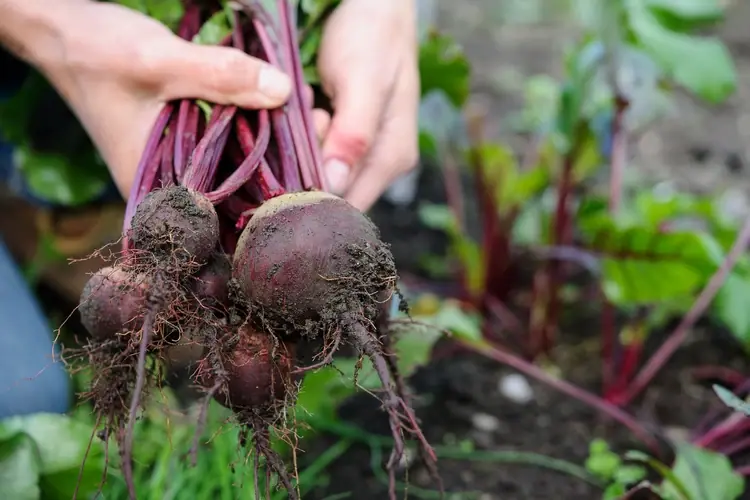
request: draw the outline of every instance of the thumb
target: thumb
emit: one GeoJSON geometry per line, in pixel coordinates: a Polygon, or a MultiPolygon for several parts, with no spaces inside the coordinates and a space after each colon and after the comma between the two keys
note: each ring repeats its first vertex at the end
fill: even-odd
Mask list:
{"type": "Polygon", "coordinates": [[[181,98],[199,98],[219,104],[229,104],[251,109],[274,108],[284,104],[292,91],[292,79],[270,64],[250,56],[235,48],[200,45],[175,38],[174,48],[161,59],[163,66],[161,70],[162,93],[165,100],[181,98]]]}
{"type": "Polygon", "coordinates": [[[357,73],[349,67],[347,77],[341,79],[333,90],[333,99],[332,103],[334,111],[322,148],[324,167],[331,191],[336,194],[343,194],[355,176],[354,170],[360,167],[361,162],[370,150],[377,134],[385,105],[387,92],[380,89],[376,82],[378,78],[369,77],[367,72],[357,73]]]}

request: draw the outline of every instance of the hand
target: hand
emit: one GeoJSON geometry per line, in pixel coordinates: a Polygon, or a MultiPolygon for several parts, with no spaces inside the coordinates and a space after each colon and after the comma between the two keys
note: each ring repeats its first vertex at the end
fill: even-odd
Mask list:
{"type": "Polygon", "coordinates": [[[128,196],[136,168],[154,122],[164,102],[179,98],[198,98],[222,104],[232,104],[252,109],[278,107],[286,101],[291,91],[291,80],[271,66],[236,49],[196,45],[180,39],[162,24],[138,12],[113,4],[76,0],[68,0],[70,5],[57,16],[55,32],[59,34],[58,48],[41,52],[36,58],[27,57],[41,69],[68,102],[92,138],[110,169],[114,179],[123,195],[128,196]]]}
{"type": "MultiPolygon", "coordinates": [[[[416,8],[414,0],[344,0],[325,24],[318,61],[323,88],[332,100],[334,112],[323,142],[323,156],[331,190],[344,197],[361,210],[368,209],[397,176],[415,167],[418,159],[418,110],[420,91],[418,67],[418,44],[416,30],[416,8]]],[[[322,123],[321,111],[316,109],[317,123],[322,123]]]]}

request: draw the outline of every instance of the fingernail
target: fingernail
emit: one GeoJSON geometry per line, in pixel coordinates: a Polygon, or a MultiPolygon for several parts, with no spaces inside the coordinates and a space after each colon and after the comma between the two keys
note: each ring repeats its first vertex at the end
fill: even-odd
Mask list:
{"type": "Polygon", "coordinates": [[[347,187],[351,168],[340,160],[332,159],[325,163],[324,167],[329,183],[330,191],[337,195],[343,194],[347,187]]]}
{"type": "Polygon", "coordinates": [[[261,68],[259,75],[258,88],[260,92],[273,99],[286,99],[289,95],[291,91],[291,82],[289,77],[272,66],[266,65],[261,68]]]}

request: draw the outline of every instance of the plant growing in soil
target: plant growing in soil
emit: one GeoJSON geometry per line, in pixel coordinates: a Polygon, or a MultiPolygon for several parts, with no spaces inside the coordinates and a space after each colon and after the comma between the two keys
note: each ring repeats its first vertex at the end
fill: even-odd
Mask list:
{"type": "MultiPolygon", "coordinates": [[[[750,236],[750,219],[741,228],[722,213],[717,199],[675,193],[649,192],[626,187],[623,180],[629,138],[647,133],[656,116],[653,112],[668,96],[664,88],[678,85],[710,103],[722,102],[734,91],[736,74],[726,49],[717,39],[693,36],[691,32],[722,19],[723,11],[717,6],[686,8],[681,2],[608,3],[588,18],[586,37],[565,57],[565,79],[561,84],[542,78],[533,80],[528,94],[541,96],[540,103],[531,102],[517,122],[529,145],[519,156],[509,148],[486,139],[482,117],[469,110],[466,125],[468,148],[455,145],[468,167],[482,223],[473,231],[454,152],[448,147],[438,148],[438,161],[442,161],[448,207],[424,205],[422,215],[428,226],[448,232],[460,289],[453,294],[467,311],[482,317],[483,341],[460,339],[458,343],[510,365],[602,410],[645,436],[650,435],[620,409],[637,397],[680,345],[696,321],[706,313],[730,328],[740,343],[746,347],[750,328],[738,299],[749,282],[746,249],[750,236]],[[564,309],[598,306],[601,312],[602,398],[543,373],[528,361],[551,361],[564,309]],[[644,364],[645,340],[674,316],[682,316],[680,323],[644,364]],[[599,189],[602,172],[608,176],[604,195],[599,189]],[[637,84],[625,77],[628,72],[639,75],[637,84]]],[[[733,430],[744,436],[748,430],[741,425],[733,430]]]]}
{"type": "MultiPolygon", "coordinates": [[[[141,159],[126,210],[121,250],[110,266],[93,275],[79,302],[83,323],[93,336],[83,351],[94,372],[89,394],[104,438],[114,436],[119,446],[121,467],[131,498],[136,498],[132,468],[133,428],[148,390],[160,382],[160,360],[169,356],[170,349],[186,343],[196,347],[194,382],[206,390],[206,407],[212,399],[232,410],[242,430],[240,442],[253,450],[256,498],[261,498],[259,475],[262,459],[293,499],[300,497],[292,473],[271,446],[272,431],[294,444],[296,431],[287,411],[294,403],[298,384],[307,371],[330,364],[341,344],[347,343],[372,361],[382,382],[383,404],[388,416],[395,446],[387,465],[391,480],[391,497],[395,499],[395,470],[405,451],[405,436],[413,436],[434,479],[439,484],[434,453],[422,434],[396,364],[387,334],[380,326],[399,278],[389,249],[370,220],[342,199],[327,193],[306,90],[293,1],[249,1],[188,3],[176,28],[179,35],[194,42],[229,45],[272,63],[293,77],[295,91],[285,108],[255,112],[189,100],[168,103],[160,114],[141,159]],[[299,366],[298,350],[322,345],[313,366],[299,366]]],[[[198,438],[206,413],[205,406],[199,418],[198,438]]],[[[320,4],[313,11],[320,16],[320,4]]]]}

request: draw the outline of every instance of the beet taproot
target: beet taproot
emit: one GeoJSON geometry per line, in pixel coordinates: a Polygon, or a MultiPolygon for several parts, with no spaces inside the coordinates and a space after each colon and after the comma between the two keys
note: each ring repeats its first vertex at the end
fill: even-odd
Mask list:
{"type": "Polygon", "coordinates": [[[144,311],[147,306],[147,284],[144,276],[130,273],[118,267],[106,267],[93,274],[83,289],[79,303],[79,311],[82,323],[88,332],[97,340],[107,340],[113,338],[116,334],[141,329],[144,311]]]}
{"type": "Polygon", "coordinates": [[[232,263],[230,257],[222,252],[216,252],[205,265],[191,280],[191,290],[195,297],[205,305],[211,307],[229,304],[229,283],[232,277],[232,263]]]}
{"type": "Polygon", "coordinates": [[[214,397],[220,404],[237,412],[250,411],[263,412],[285,402],[292,383],[291,374],[295,357],[295,350],[292,344],[277,342],[267,335],[257,332],[247,324],[239,329],[238,341],[231,351],[223,355],[223,367],[226,372],[226,381],[224,386],[216,392],[214,397]]]}
{"type": "Polygon", "coordinates": [[[240,236],[233,262],[233,275],[253,311],[252,318],[260,329],[270,327],[281,335],[293,334],[314,337],[326,331],[329,326],[356,321],[372,322],[377,316],[379,303],[377,298],[394,290],[397,276],[394,262],[388,246],[380,240],[378,229],[371,220],[343,199],[327,193],[314,191],[287,194],[271,199],[259,207],[240,236]]]}
{"type": "Polygon", "coordinates": [[[259,331],[271,333],[290,341],[306,341],[323,338],[323,348],[317,357],[323,360],[305,369],[313,369],[331,363],[342,341],[349,342],[371,360],[383,386],[383,404],[389,417],[394,446],[388,465],[391,479],[405,449],[403,433],[410,433],[418,439],[421,453],[436,479],[435,454],[420,429],[399,374],[386,332],[381,331],[383,305],[396,293],[397,272],[389,246],[380,240],[378,229],[371,220],[346,201],[334,195],[314,191],[285,194],[267,201],[256,210],[239,239],[233,262],[233,277],[247,301],[249,320],[259,331]]]}
{"type": "Polygon", "coordinates": [[[213,254],[219,240],[219,220],[213,204],[202,194],[181,186],[171,186],[166,188],[152,191],[139,203],[132,220],[129,236],[134,248],[153,254],[158,258],[170,257],[176,254],[185,255],[201,263],[206,262],[213,254]]]}

